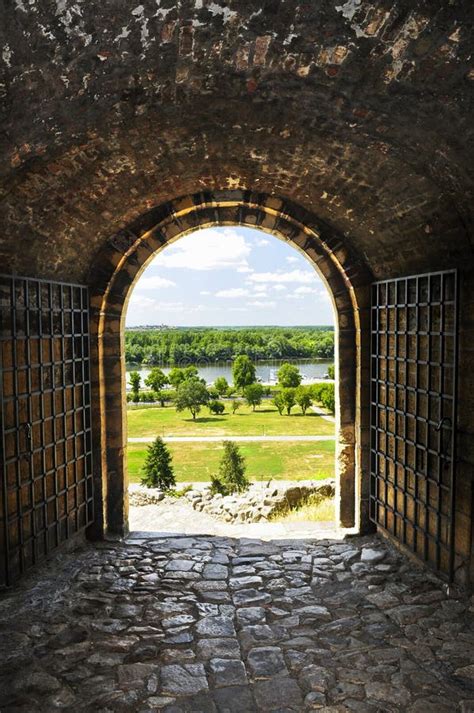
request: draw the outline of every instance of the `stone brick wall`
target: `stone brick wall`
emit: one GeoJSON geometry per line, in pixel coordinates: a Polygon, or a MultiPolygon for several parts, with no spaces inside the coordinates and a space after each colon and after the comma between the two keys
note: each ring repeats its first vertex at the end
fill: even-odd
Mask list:
{"type": "MultiPolygon", "coordinates": [[[[2,15],[0,105],[2,127],[0,159],[0,258],[5,272],[88,283],[97,288],[96,303],[117,271],[116,290],[105,295],[109,318],[93,348],[102,372],[97,381],[120,379],[120,317],[131,278],[119,264],[138,237],[167,217],[156,215],[179,196],[236,189],[289,202],[299,226],[309,220],[304,205],[324,230],[327,260],[313,255],[328,280],[338,308],[341,345],[355,344],[354,375],[340,390],[355,387],[355,406],[340,405],[348,424],[338,448],[341,463],[356,432],[362,448],[355,450],[359,473],[368,468],[368,279],[360,279],[360,265],[378,279],[459,266],[463,271],[461,325],[458,532],[466,552],[472,505],[473,420],[470,408],[471,379],[474,162],[472,35],[474,6],[470,0],[382,0],[329,2],[188,0],[178,3],[147,0],[137,3],[63,0],[59,3],[19,0],[7,4],[2,15]],[[346,266],[346,254],[358,259],[346,266]],[[100,262],[105,249],[110,263],[100,262]]],[[[121,478],[124,424],[117,383],[102,405],[115,446],[98,452],[98,462],[108,466],[110,481],[104,496],[116,513],[124,508],[124,498],[111,484],[121,478]]],[[[368,483],[351,477],[345,485],[354,487],[365,518],[368,483]]],[[[151,248],[142,242],[134,258],[141,266],[160,244],[157,235],[151,248]]],[[[290,237],[312,257],[313,245],[291,226],[290,237]]],[[[229,221],[253,224],[251,214],[230,214],[229,221]]],[[[193,227],[176,219],[174,236],[193,227]]]]}

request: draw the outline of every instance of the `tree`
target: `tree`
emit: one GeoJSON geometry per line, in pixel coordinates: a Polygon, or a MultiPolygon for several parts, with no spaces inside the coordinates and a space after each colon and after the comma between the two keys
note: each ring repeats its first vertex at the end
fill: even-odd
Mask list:
{"type": "Polygon", "coordinates": [[[232,414],[234,415],[239,408],[241,407],[242,403],[240,400],[235,399],[231,402],[231,406],[232,414]]]}
{"type": "Polygon", "coordinates": [[[235,360],[233,364],[233,382],[235,387],[242,390],[247,386],[254,383],[256,380],[256,373],[255,366],[251,360],[247,355],[239,355],[235,360]]]}
{"type": "Polygon", "coordinates": [[[295,406],[296,402],[295,397],[295,389],[291,388],[286,388],[281,391],[282,400],[287,412],[287,415],[290,415],[291,409],[295,406]]]}
{"type": "Polygon", "coordinates": [[[156,392],[160,392],[167,383],[168,383],[168,379],[162,370],[158,367],[153,367],[150,372],[148,376],[145,380],[145,384],[149,387],[156,392]]]}
{"type": "Polygon", "coordinates": [[[184,370],[177,367],[173,367],[170,371],[168,375],[168,380],[171,385],[176,389],[185,379],[184,370]]]}
{"type": "Polygon", "coordinates": [[[299,370],[296,366],[286,362],[280,368],[277,373],[278,381],[281,386],[285,388],[294,388],[299,386],[302,378],[299,370]]]}
{"type": "Polygon", "coordinates": [[[284,407],[285,409],[285,404],[281,392],[278,392],[275,396],[273,400],[273,403],[276,407],[280,415],[283,415],[284,407]]]}
{"type": "Polygon", "coordinates": [[[160,403],[161,407],[165,407],[165,402],[171,400],[171,395],[169,391],[170,390],[162,390],[155,393],[156,398],[160,403]]]}
{"type": "Polygon", "coordinates": [[[188,409],[191,413],[194,421],[197,415],[200,411],[202,406],[208,402],[209,396],[205,384],[199,378],[192,378],[186,380],[179,384],[176,392],[175,405],[178,412],[188,409]]]}
{"type": "Polygon", "coordinates": [[[244,396],[249,406],[252,406],[252,410],[255,411],[256,406],[260,405],[261,403],[264,391],[262,384],[256,382],[245,387],[243,391],[244,396]]]}
{"type": "Polygon", "coordinates": [[[229,385],[226,378],[222,376],[215,379],[214,383],[214,387],[220,397],[224,396],[228,393],[229,389],[229,385]]]}
{"type": "Polygon", "coordinates": [[[295,392],[295,401],[300,407],[302,411],[303,415],[305,415],[308,408],[311,406],[312,402],[311,396],[307,388],[303,386],[299,386],[295,392]]]}
{"type": "Polygon", "coordinates": [[[197,367],[193,365],[190,365],[184,368],[177,367],[173,367],[170,371],[167,378],[170,384],[176,388],[184,381],[194,378],[199,378],[199,373],[197,367]]]}
{"type": "Polygon", "coordinates": [[[334,383],[320,383],[312,385],[311,392],[314,400],[333,413],[335,412],[335,392],[334,383]]]}
{"type": "Polygon", "coordinates": [[[141,481],[142,485],[149,487],[158,488],[165,491],[175,487],[176,483],[173,471],[171,455],[167,447],[161,438],[157,437],[153,443],[148,447],[143,468],[145,474],[141,481]]]}
{"type": "Polygon", "coordinates": [[[218,415],[224,413],[225,409],[225,405],[221,401],[215,400],[213,400],[208,403],[209,410],[211,414],[218,415]]]}
{"type": "Polygon", "coordinates": [[[139,392],[141,381],[141,375],[136,371],[132,371],[129,375],[129,379],[131,387],[132,393],[132,401],[137,402],[140,400],[140,396],[139,392]]]}
{"type": "Polygon", "coordinates": [[[223,441],[224,452],[219,465],[219,475],[218,480],[224,487],[228,493],[241,492],[245,491],[249,486],[249,482],[245,476],[245,459],[241,454],[237,445],[231,441],[223,441]]]}

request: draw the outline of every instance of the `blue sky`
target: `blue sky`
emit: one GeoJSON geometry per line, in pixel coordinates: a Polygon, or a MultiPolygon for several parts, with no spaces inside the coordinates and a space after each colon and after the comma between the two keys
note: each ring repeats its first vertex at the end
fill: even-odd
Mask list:
{"type": "Polygon", "coordinates": [[[303,325],[333,325],[333,310],[327,290],[311,263],[293,247],[273,236],[254,229],[235,227],[220,227],[199,230],[178,240],[158,254],[146,269],[135,286],[129,303],[126,322],[127,326],[162,324],[173,326],[303,325]]]}

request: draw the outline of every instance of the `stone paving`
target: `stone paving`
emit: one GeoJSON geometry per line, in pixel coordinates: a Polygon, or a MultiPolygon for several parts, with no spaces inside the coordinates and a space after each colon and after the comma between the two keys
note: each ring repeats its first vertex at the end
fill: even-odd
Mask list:
{"type": "Polygon", "coordinates": [[[5,713],[44,713],[57,710],[105,713],[116,711],[182,713],[250,713],[254,711],[296,711],[319,710],[324,713],[365,712],[449,713],[474,711],[474,636],[472,600],[413,564],[375,538],[308,541],[269,541],[202,536],[166,537],[139,533],[122,543],[103,543],[57,557],[0,599],[0,712],[5,713]]]}

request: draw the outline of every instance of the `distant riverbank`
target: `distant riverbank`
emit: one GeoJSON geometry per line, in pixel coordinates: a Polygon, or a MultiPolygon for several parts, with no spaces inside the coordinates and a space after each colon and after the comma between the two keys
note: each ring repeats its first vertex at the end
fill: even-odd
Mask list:
{"type": "MultiPolygon", "coordinates": [[[[277,372],[282,363],[289,362],[298,367],[302,376],[302,384],[309,384],[316,383],[326,378],[329,366],[334,362],[331,360],[288,359],[255,361],[257,379],[267,385],[275,384],[277,380],[277,372]]],[[[212,384],[216,378],[223,376],[232,384],[232,362],[218,362],[211,364],[196,364],[199,373],[199,377],[205,379],[207,384],[212,384]]],[[[144,367],[140,365],[127,364],[126,368],[127,374],[127,390],[129,386],[129,372],[138,371],[142,378],[142,384],[150,372],[151,366],[144,367]]],[[[169,372],[173,366],[160,366],[165,374],[169,372]]],[[[177,366],[187,366],[183,364],[177,366]]]]}

